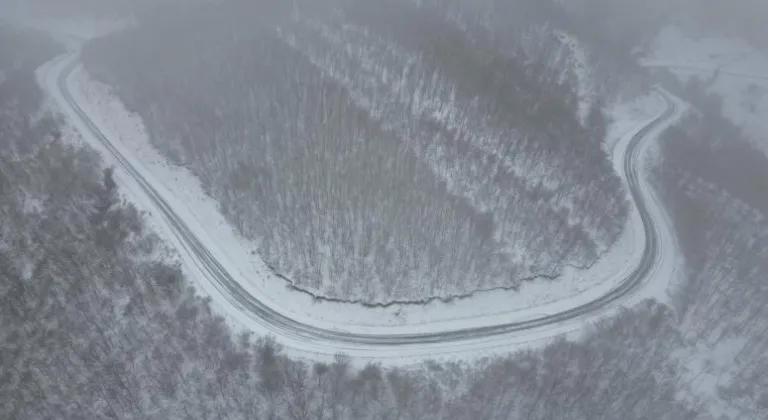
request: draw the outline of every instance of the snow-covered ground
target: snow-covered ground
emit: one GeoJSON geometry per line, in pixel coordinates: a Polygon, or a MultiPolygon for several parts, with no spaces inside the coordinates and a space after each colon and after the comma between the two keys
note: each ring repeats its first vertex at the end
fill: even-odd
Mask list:
{"type": "MultiPolygon", "coordinates": [[[[623,235],[617,245],[589,270],[570,269],[556,282],[539,281],[525,284],[520,291],[498,291],[479,293],[467,299],[448,303],[437,302],[427,305],[410,305],[385,308],[368,308],[353,304],[314,302],[308,295],[288,289],[284,281],[274,276],[255,252],[255,245],[235,232],[218,210],[216,201],[205,195],[199,181],[186,169],[170,164],[152,147],[140,118],[129,112],[107,87],[91,80],[83,69],[77,69],[66,83],[75,100],[99,128],[131,163],[158,191],[231,274],[242,282],[243,287],[266,304],[293,319],[315,327],[364,334],[410,334],[471,328],[526,320],[558,312],[589,302],[606,293],[636,267],[643,250],[645,238],[639,214],[633,209],[623,235]]],[[[580,330],[585,320],[575,320],[521,334],[454,342],[382,349],[364,345],[342,345],[326,342],[308,343],[291,336],[290,332],[273,329],[266,320],[260,320],[240,308],[208,279],[194,256],[157,211],[152,202],[134,179],[118,169],[116,178],[124,194],[142,210],[147,211],[149,225],[176,249],[186,275],[203,294],[211,296],[214,308],[232,321],[233,325],[262,334],[273,334],[285,345],[288,352],[302,357],[329,357],[336,352],[343,351],[359,359],[373,358],[393,363],[411,363],[421,358],[470,357],[510,351],[518,345],[545,342],[556,335],[580,330]]],[[[624,151],[633,135],[664,111],[664,100],[653,94],[613,108],[609,145],[617,172],[623,176],[624,151]]],[[[115,161],[66,102],[56,85],[56,78],[71,59],[64,57],[42,66],[38,75],[52,102],[71,121],[72,133],[79,132],[85,142],[101,152],[108,164],[118,166],[115,161]]],[[[626,304],[648,296],[666,298],[666,285],[676,264],[675,258],[666,258],[667,262],[657,266],[653,282],[626,304]]],[[[662,241],[667,240],[670,232],[662,233],[662,241]]],[[[659,206],[653,211],[664,215],[659,206]]]]}
{"type": "Polygon", "coordinates": [[[768,153],[768,74],[768,55],[739,39],[720,37],[693,37],[676,27],[668,27],[661,31],[651,46],[643,62],[646,66],[667,68],[683,81],[695,75],[705,82],[712,81],[708,91],[723,96],[724,116],[742,128],[758,147],[768,153]]]}

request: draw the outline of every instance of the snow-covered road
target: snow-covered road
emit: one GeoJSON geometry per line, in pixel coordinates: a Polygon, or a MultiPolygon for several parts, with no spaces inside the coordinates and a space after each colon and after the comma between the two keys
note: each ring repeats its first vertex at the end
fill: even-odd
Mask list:
{"type": "MultiPolygon", "coordinates": [[[[344,323],[318,316],[298,315],[286,302],[269,295],[268,288],[255,286],[253,280],[245,277],[232,259],[211,240],[192,213],[194,209],[184,203],[125,146],[99,124],[72,87],[73,74],[78,68],[78,54],[69,54],[44,65],[39,72],[41,83],[55,104],[88,143],[102,154],[107,162],[116,166],[116,178],[122,189],[141,209],[152,211],[155,227],[178,251],[187,272],[202,292],[211,296],[226,317],[259,334],[271,334],[293,355],[325,360],[340,351],[360,360],[374,359],[389,364],[408,364],[423,358],[465,357],[513,350],[522,344],[577,330],[587,322],[596,320],[621,306],[646,297],[660,297],[677,268],[677,249],[669,220],[646,179],[643,159],[654,138],[683,114],[684,104],[664,91],[656,92],[664,104],[658,114],[626,133],[614,148],[614,159],[620,163],[622,174],[636,207],[630,224],[641,244],[630,265],[611,273],[609,280],[576,297],[520,310],[498,310],[485,315],[438,319],[433,322],[405,322],[392,324],[344,323]]],[[[374,310],[355,306],[354,311],[374,310]]],[[[296,291],[295,300],[304,299],[296,291]]],[[[355,317],[350,307],[349,318],[355,317]]]]}

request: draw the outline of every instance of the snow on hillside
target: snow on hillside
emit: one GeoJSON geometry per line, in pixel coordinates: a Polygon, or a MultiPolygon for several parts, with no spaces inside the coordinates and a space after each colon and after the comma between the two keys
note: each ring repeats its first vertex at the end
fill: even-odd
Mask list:
{"type": "Polygon", "coordinates": [[[768,109],[768,55],[750,46],[745,42],[735,38],[715,37],[693,37],[677,27],[668,27],[660,32],[643,61],[645,66],[666,68],[683,81],[695,76],[709,84],[708,89],[710,93],[717,93],[723,97],[723,107],[724,115],[735,124],[742,127],[746,135],[759,147],[768,153],[768,109]]]}

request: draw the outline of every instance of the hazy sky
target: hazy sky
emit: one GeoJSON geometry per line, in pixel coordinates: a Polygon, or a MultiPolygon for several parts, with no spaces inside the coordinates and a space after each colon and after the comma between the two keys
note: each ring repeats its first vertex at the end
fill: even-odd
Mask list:
{"type": "MultiPolygon", "coordinates": [[[[710,32],[742,36],[760,48],[768,48],[768,27],[765,23],[768,19],[768,0],[569,0],[562,3],[575,9],[585,4],[591,5],[590,10],[610,10],[611,19],[625,11],[623,19],[641,19],[648,22],[656,22],[660,19],[668,19],[674,21],[682,21],[710,32]],[[624,2],[625,6],[616,7],[624,2]]],[[[90,14],[100,17],[131,17],[135,10],[151,5],[174,3],[187,6],[195,0],[0,0],[0,16],[9,19],[32,14],[42,17],[66,17],[70,15],[90,14]]]]}

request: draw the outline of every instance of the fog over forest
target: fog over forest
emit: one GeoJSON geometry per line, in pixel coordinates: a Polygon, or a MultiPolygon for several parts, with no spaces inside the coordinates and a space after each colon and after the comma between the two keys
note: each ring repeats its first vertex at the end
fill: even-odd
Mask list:
{"type": "Polygon", "coordinates": [[[0,419],[403,419],[735,420],[768,418],[768,152],[768,1],[749,0],[0,0],[0,419]],[[221,217],[220,225],[197,213],[206,232],[229,232],[243,252],[231,255],[190,223],[197,206],[186,189],[197,191],[221,217]],[[603,269],[616,269],[616,287],[596,282],[603,269]],[[662,56],[660,44],[693,48],[662,56]],[[175,176],[150,173],[160,163],[175,176]],[[498,323],[520,327],[496,334],[498,323]],[[308,303],[300,318],[294,300],[308,303]],[[104,126],[105,118],[132,117],[104,126]],[[255,259],[265,268],[256,277],[255,259]]]}

